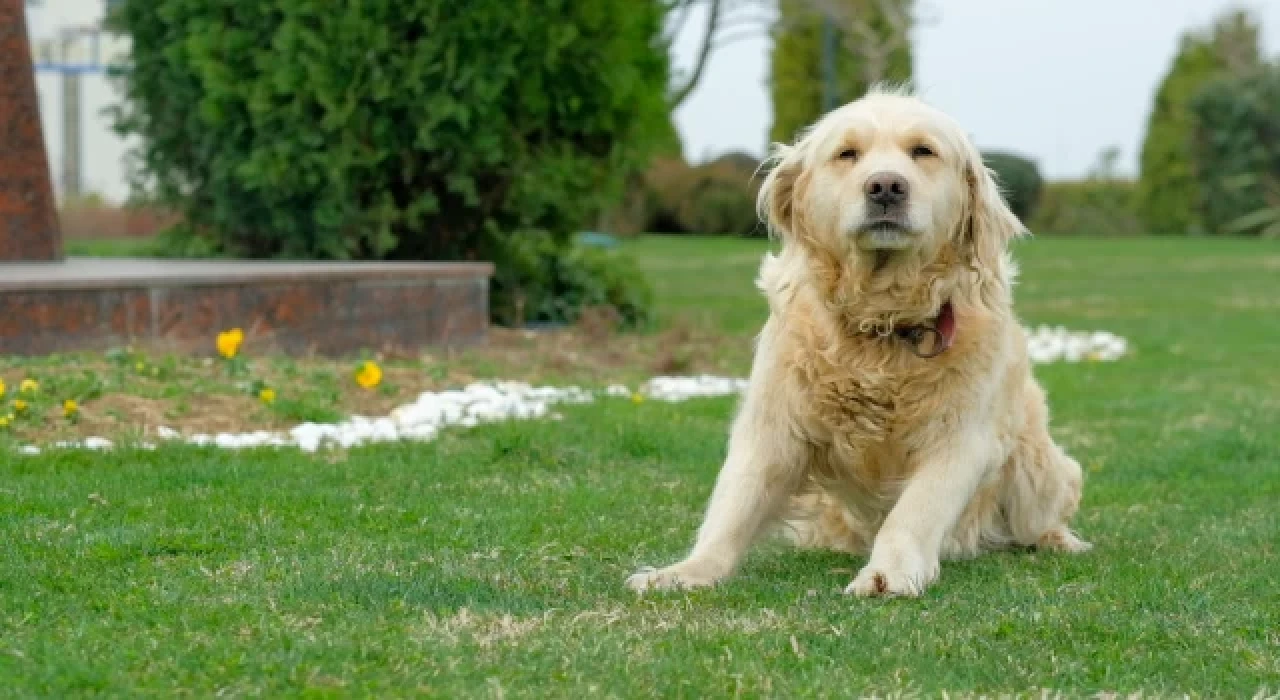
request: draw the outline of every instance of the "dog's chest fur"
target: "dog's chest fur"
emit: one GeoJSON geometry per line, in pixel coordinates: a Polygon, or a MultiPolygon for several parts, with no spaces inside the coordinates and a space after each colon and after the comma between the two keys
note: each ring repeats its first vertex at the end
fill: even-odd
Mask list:
{"type": "Polygon", "coordinates": [[[819,483],[892,497],[914,468],[913,454],[924,446],[925,441],[943,432],[928,427],[957,420],[957,414],[971,397],[965,394],[974,383],[962,368],[974,366],[972,356],[983,352],[981,336],[987,324],[973,315],[960,317],[955,343],[941,355],[928,359],[917,357],[901,338],[843,334],[824,324],[808,324],[789,328],[789,380],[796,382],[797,394],[806,398],[799,413],[800,428],[811,447],[810,475],[819,483]]]}

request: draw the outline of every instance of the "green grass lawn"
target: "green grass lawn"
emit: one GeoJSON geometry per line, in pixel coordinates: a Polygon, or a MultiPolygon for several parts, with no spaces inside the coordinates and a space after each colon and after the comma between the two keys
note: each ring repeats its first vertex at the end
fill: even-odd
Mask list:
{"type": "MultiPolygon", "coordinates": [[[[705,400],[676,405],[618,400],[563,410],[564,421],[497,425],[449,433],[432,444],[376,446],[328,456],[269,451],[234,453],[188,448],[102,454],[71,452],[0,459],[0,695],[524,696],[844,696],[875,691],[1033,692],[1046,687],[1078,695],[1104,690],[1242,697],[1280,688],[1280,245],[1240,241],[1042,239],[1020,244],[1019,310],[1027,322],[1110,330],[1128,338],[1134,353],[1120,362],[1037,367],[1050,395],[1055,433],[1087,467],[1086,493],[1077,526],[1097,547],[1084,557],[1014,552],[944,565],[942,577],[921,600],[860,600],[838,594],[862,562],[843,556],[760,546],[735,578],[715,590],[637,598],[621,585],[635,565],[670,563],[688,548],[721,460],[732,400],[705,400]]],[[[748,344],[765,311],[751,284],[763,243],[649,237],[631,245],[653,277],[664,321],[718,328],[748,344]]]]}

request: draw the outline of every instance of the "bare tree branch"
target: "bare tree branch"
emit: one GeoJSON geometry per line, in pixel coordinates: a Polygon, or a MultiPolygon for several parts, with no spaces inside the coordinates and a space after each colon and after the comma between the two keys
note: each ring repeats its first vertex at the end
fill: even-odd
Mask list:
{"type": "Polygon", "coordinates": [[[924,2],[917,0],[914,4],[913,11],[911,19],[913,27],[933,26],[937,24],[941,21],[941,14],[937,7],[931,2],[924,2]]]}
{"type": "Polygon", "coordinates": [[[709,0],[710,4],[708,20],[703,35],[700,49],[692,73],[682,86],[673,91],[668,101],[672,109],[679,106],[695,89],[702,76],[714,47],[714,39],[721,17],[721,12],[723,5],[723,0],[709,0]]]}
{"type": "Polygon", "coordinates": [[[777,12],[777,0],[667,0],[665,4],[669,16],[663,38],[668,46],[672,45],[684,29],[696,6],[706,6],[706,24],[703,28],[692,68],[686,77],[677,81],[669,93],[669,104],[673,109],[683,103],[700,83],[713,52],[726,46],[744,40],[768,36],[782,28],[781,20],[777,12]]]}
{"type": "Polygon", "coordinates": [[[725,36],[717,36],[713,43],[713,48],[718,50],[734,43],[745,40],[765,38],[769,36],[769,32],[764,29],[756,29],[754,30],[744,30],[736,33],[732,33],[725,36]]]}
{"type": "Polygon", "coordinates": [[[878,7],[882,16],[889,24],[892,30],[891,38],[896,41],[904,43],[910,27],[910,17],[905,3],[898,0],[878,0],[878,7]]]}
{"type": "Polygon", "coordinates": [[[747,26],[753,27],[757,29],[767,31],[775,22],[775,18],[765,15],[738,15],[734,16],[725,16],[721,20],[717,31],[722,31],[747,26]]]}
{"type": "Polygon", "coordinates": [[[842,48],[861,57],[862,79],[868,85],[883,81],[888,75],[890,60],[894,52],[908,46],[913,19],[907,3],[902,0],[808,0],[809,5],[843,30],[842,48]],[[879,31],[871,19],[876,15],[887,27],[887,31],[879,31]]]}
{"type": "Polygon", "coordinates": [[[675,19],[667,24],[664,34],[665,43],[669,46],[681,32],[690,15],[692,14],[691,10],[697,0],[675,0],[669,4],[667,11],[669,17],[675,12],[675,19]]]}

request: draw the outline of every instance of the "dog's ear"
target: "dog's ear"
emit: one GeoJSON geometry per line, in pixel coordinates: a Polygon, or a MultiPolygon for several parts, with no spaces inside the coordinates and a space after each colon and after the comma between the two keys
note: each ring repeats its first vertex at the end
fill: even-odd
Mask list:
{"type": "Polygon", "coordinates": [[[776,144],[770,158],[765,164],[773,163],[760,188],[757,198],[757,214],[767,227],[771,235],[775,233],[784,238],[792,237],[795,233],[796,201],[798,185],[803,169],[802,160],[796,147],[780,144],[776,144]]]}
{"type": "Polygon", "coordinates": [[[975,264],[982,269],[995,269],[1011,241],[1028,233],[1025,226],[1009,207],[1001,193],[994,173],[987,167],[976,148],[970,147],[966,175],[969,199],[963,233],[963,242],[975,264]]]}

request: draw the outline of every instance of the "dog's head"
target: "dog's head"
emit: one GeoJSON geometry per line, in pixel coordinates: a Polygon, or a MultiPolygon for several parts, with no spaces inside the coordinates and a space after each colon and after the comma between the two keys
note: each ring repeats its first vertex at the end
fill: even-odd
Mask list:
{"type": "Polygon", "coordinates": [[[761,216],[778,235],[823,255],[847,260],[870,256],[882,262],[908,259],[927,264],[947,249],[957,252],[957,259],[982,269],[995,266],[1010,240],[1025,231],[1023,225],[1009,209],[975,145],[952,118],[914,97],[875,89],[865,97],[831,112],[806,131],[794,145],[778,145],[773,155],[775,165],[763,182],[758,201],[761,216]]]}

